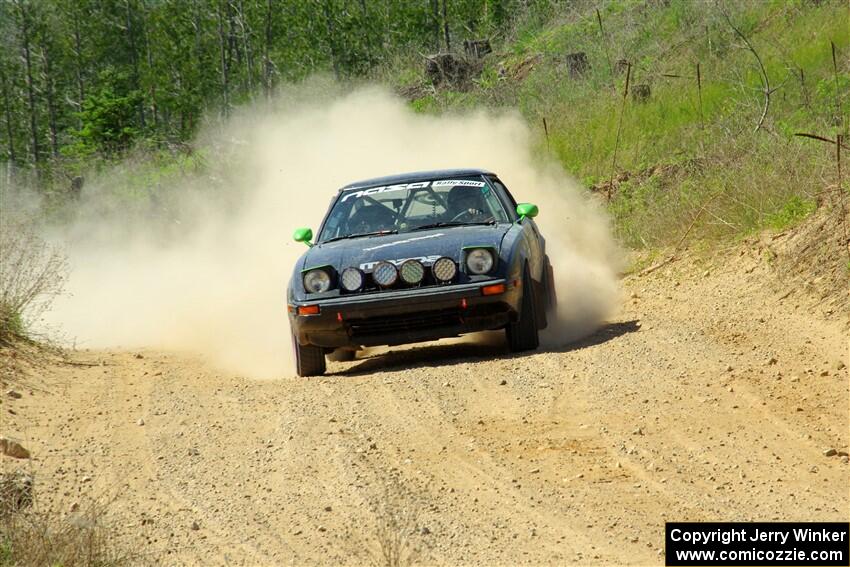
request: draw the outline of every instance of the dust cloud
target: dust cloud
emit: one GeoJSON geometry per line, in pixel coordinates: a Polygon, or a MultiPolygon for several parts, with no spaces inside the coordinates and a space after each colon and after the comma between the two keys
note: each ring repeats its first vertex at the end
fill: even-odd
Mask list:
{"type": "Polygon", "coordinates": [[[620,256],[605,215],[570,178],[554,166],[541,165],[533,159],[531,134],[518,115],[482,113],[434,117],[415,114],[398,98],[379,88],[362,88],[351,93],[316,96],[303,90],[280,98],[273,106],[263,103],[239,113],[225,123],[204,128],[195,144],[207,165],[174,186],[139,188],[138,205],[113,206],[111,190],[132,168],[117,168],[89,183],[76,217],[54,236],[67,247],[72,267],[68,293],[57,300],[49,318],[81,347],[145,347],[192,351],[209,358],[222,369],[257,378],[293,375],[291,342],[286,313],[286,286],[294,263],[306,248],[290,239],[293,229],[302,225],[316,229],[338,187],[355,180],[406,171],[458,167],[482,167],[498,173],[519,201],[535,202],[541,209],[538,219],[556,272],[560,315],[543,340],[551,344],[563,344],[593,330],[610,312],[618,300],[617,270],[620,256]]]}

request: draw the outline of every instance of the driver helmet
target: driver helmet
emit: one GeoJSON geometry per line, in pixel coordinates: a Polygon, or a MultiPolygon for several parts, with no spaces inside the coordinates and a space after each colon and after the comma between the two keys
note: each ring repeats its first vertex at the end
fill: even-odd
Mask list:
{"type": "Polygon", "coordinates": [[[351,218],[348,224],[350,232],[354,233],[373,232],[391,229],[394,221],[393,216],[391,211],[385,207],[380,205],[366,205],[359,209],[351,218]]]}
{"type": "Polygon", "coordinates": [[[448,209],[451,213],[456,214],[470,209],[482,211],[485,210],[484,201],[479,189],[474,187],[455,186],[449,192],[447,198],[447,203],[448,209]]]}

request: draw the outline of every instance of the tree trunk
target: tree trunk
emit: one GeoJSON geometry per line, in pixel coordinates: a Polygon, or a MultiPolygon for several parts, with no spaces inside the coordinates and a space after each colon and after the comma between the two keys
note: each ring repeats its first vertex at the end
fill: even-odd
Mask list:
{"type": "Polygon", "coordinates": [[[439,53],[441,42],[441,29],[440,20],[441,22],[439,0],[430,0],[431,8],[431,16],[434,28],[433,30],[434,34],[434,50],[439,53]]]}
{"type": "Polygon", "coordinates": [[[448,0],[442,0],[442,14],[444,31],[446,52],[451,52],[450,38],[449,25],[447,10],[447,4],[448,0]]]}
{"type": "Polygon", "coordinates": [[[42,58],[44,65],[45,82],[47,87],[47,99],[49,126],[52,156],[56,158],[59,154],[57,126],[57,115],[55,101],[55,84],[53,76],[51,58],[47,46],[42,46],[41,50],[42,58]]]}
{"type": "Polygon", "coordinates": [[[193,9],[193,19],[194,41],[194,53],[198,67],[200,70],[202,62],[201,51],[202,47],[201,43],[202,29],[201,13],[196,0],[192,3],[193,9]]]}
{"type": "MultiPolygon", "coordinates": [[[[149,92],[151,107],[151,114],[153,122],[153,128],[157,131],[159,124],[159,116],[157,97],[156,80],[150,80],[149,92]]],[[[143,31],[145,44],[147,65],[149,71],[154,78],[156,75],[153,64],[153,58],[150,38],[146,25],[143,31]]]]}
{"type": "Polygon", "coordinates": [[[28,99],[32,157],[34,163],[38,162],[40,155],[38,136],[37,111],[35,93],[35,87],[33,78],[32,59],[30,37],[30,13],[23,3],[19,1],[17,5],[21,19],[22,49],[24,58],[28,99]]]}
{"type": "Polygon", "coordinates": [[[263,79],[265,94],[267,99],[271,99],[273,88],[272,76],[273,70],[272,63],[270,57],[270,48],[272,41],[272,28],[273,0],[267,0],[267,7],[265,21],[265,39],[263,49],[263,79]]]}
{"type": "Polygon", "coordinates": [[[193,8],[193,17],[192,24],[194,32],[194,45],[193,56],[195,68],[193,69],[198,73],[197,78],[197,84],[193,84],[191,81],[187,81],[184,86],[189,93],[194,93],[200,91],[205,91],[207,75],[202,71],[208,67],[204,62],[204,56],[202,40],[203,30],[203,23],[200,9],[198,5],[197,0],[193,0],[192,6],[193,8]]]}
{"type": "Polygon", "coordinates": [[[245,59],[246,79],[246,86],[250,97],[253,93],[254,84],[253,71],[253,57],[250,40],[250,27],[247,21],[244,9],[244,4],[243,0],[239,0],[238,5],[239,14],[238,19],[241,35],[242,43],[242,48],[244,52],[245,59]]]}
{"type": "Polygon", "coordinates": [[[227,40],[224,27],[224,11],[223,4],[224,0],[220,0],[218,4],[218,29],[220,53],[221,89],[223,109],[224,114],[227,115],[229,107],[229,82],[227,56],[227,40]]]}
{"type": "Polygon", "coordinates": [[[234,16],[233,0],[228,0],[227,5],[227,21],[228,27],[227,50],[227,61],[228,69],[231,70],[236,66],[233,65],[234,55],[235,54],[237,66],[241,64],[241,51],[238,44],[236,36],[236,26],[234,16]]]}
{"type": "MultiPolygon", "coordinates": [[[[85,99],[85,85],[83,75],[84,64],[83,60],[80,24],[80,17],[79,8],[73,8],[73,36],[74,44],[73,49],[75,60],[75,71],[78,93],[77,111],[82,110],[82,106],[85,99]]],[[[78,118],[78,126],[82,129],[82,118],[78,118]]]]}
{"type": "MultiPolygon", "coordinates": [[[[133,26],[131,0],[125,0],[126,30],[127,38],[131,56],[131,61],[133,72],[132,81],[133,79],[133,87],[137,92],[140,90],[139,59],[135,34],[135,30],[133,26]]],[[[141,98],[137,104],[140,127],[144,129],[145,123],[144,102],[141,98]]]]}
{"type": "Polygon", "coordinates": [[[4,103],[4,109],[7,135],[8,139],[8,155],[10,164],[16,162],[16,153],[14,143],[14,131],[12,121],[11,105],[8,88],[7,78],[4,67],[0,66],[0,87],[2,87],[2,92],[4,103]]]}

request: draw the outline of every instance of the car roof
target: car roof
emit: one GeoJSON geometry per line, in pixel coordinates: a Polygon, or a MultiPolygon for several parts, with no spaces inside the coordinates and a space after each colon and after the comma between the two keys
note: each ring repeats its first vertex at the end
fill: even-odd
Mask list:
{"type": "Polygon", "coordinates": [[[485,169],[469,169],[449,169],[422,171],[386,176],[363,180],[351,183],[341,188],[340,191],[353,189],[397,184],[402,183],[411,183],[420,181],[477,175],[496,175],[485,169]]]}

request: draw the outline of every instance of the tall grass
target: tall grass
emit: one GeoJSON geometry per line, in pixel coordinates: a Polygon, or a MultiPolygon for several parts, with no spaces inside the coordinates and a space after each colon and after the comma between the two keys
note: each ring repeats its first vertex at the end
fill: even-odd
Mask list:
{"type": "Polygon", "coordinates": [[[823,174],[833,167],[828,154],[822,148],[793,139],[779,141],[766,139],[755,132],[744,135],[730,136],[721,143],[714,144],[704,156],[696,159],[681,160],[645,179],[622,182],[617,189],[617,197],[610,205],[616,228],[622,240],[631,246],[644,247],[664,246],[676,241],[689,225],[700,210],[704,209],[692,232],[692,238],[706,240],[721,240],[747,234],[762,227],[783,228],[802,219],[813,211],[824,186],[823,174]]]}
{"type": "Polygon", "coordinates": [[[834,167],[828,148],[794,138],[796,132],[814,132],[834,138],[850,121],[850,6],[839,0],[819,2],[751,1],[720,4],[705,2],[652,2],[613,0],[596,5],[578,2],[566,6],[546,23],[528,23],[504,42],[483,73],[477,90],[465,93],[438,91],[414,102],[415,108],[430,112],[483,105],[519,108],[532,127],[541,130],[537,150],[548,159],[554,159],[589,186],[608,184],[616,145],[616,185],[610,205],[620,237],[631,246],[661,246],[675,242],[702,209],[691,238],[713,239],[733,237],[764,227],[786,226],[811,212],[825,184],[832,182],[834,167]],[[632,65],[631,84],[649,84],[653,95],[643,103],[627,98],[619,144],[617,136],[625,74],[613,72],[608,60],[626,60],[632,65]],[[742,32],[762,59],[773,90],[765,123],[754,133],[765,103],[761,75],[754,56],[728,22],[742,32]],[[508,70],[534,56],[539,60],[524,80],[489,80],[498,68],[508,70]],[[567,53],[585,51],[592,68],[581,78],[571,78],[563,62],[567,53]],[[837,46],[838,74],[833,71],[831,41],[837,46]],[[544,138],[540,125],[545,117],[549,135],[544,138]],[[700,64],[700,90],[695,65],[700,64]]]}

